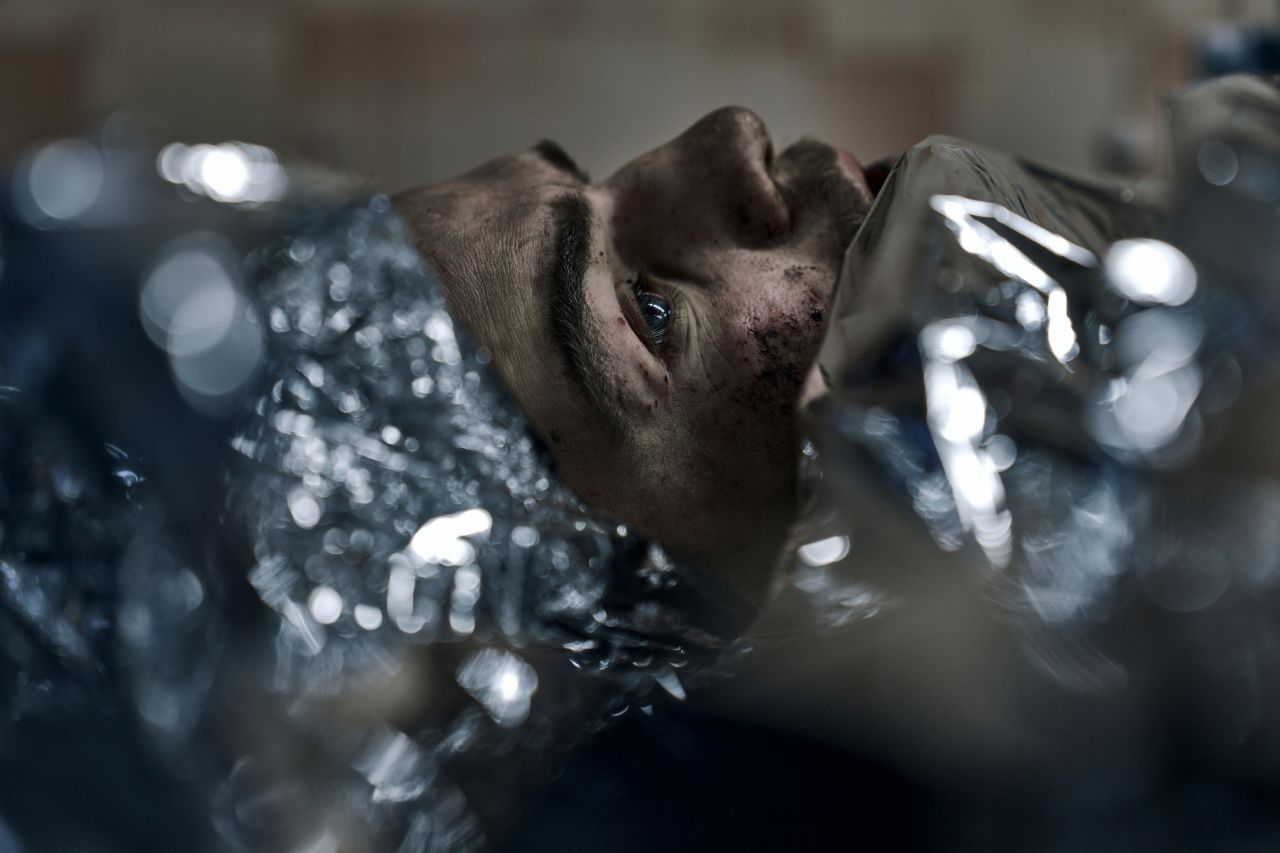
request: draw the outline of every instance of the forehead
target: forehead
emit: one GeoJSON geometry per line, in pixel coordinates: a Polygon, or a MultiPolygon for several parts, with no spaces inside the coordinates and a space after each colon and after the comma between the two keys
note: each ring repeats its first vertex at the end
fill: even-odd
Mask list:
{"type": "MultiPolygon", "coordinates": [[[[545,273],[549,270],[554,243],[551,218],[552,203],[566,191],[566,176],[530,150],[498,157],[465,174],[425,189],[418,207],[419,239],[442,281],[450,302],[474,335],[494,353],[500,369],[525,363],[525,355],[513,351],[546,334],[545,273]]],[[[505,376],[518,384],[522,377],[505,376]]]]}
{"type": "Polygon", "coordinates": [[[472,275],[480,274],[531,277],[548,264],[552,241],[550,214],[552,203],[574,185],[566,173],[532,151],[519,151],[493,159],[462,175],[434,186],[432,206],[438,214],[434,258],[438,265],[455,272],[463,269],[472,275]]]}
{"type": "Polygon", "coordinates": [[[575,181],[564,168],[555,165],[545,157],[532,150],[522,150],[495,158],[441,185],[445,191],[471,198],[477,202],[512,209],[526,208],[580,183],[575,181]]]}
{"type": "Polygon", "coordinates": [[[486,163],[467,173],[437,185],[434,194],[442,212],[451,218],[449,231],[469,234],[473,237],[500,236],[535,219],[539,205],[545,202],[551,189],[549,178],[529,155],[520,153],[502,156],[486,163]]]}

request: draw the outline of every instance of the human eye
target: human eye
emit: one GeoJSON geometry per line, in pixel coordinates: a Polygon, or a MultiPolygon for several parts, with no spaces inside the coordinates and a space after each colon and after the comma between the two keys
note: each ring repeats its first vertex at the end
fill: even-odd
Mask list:
{"type": "Polygon", "coordinates": [[[656,349],[661,349],[666,342],[676,319],[676,309],[668,299],[658,293],[646,277],[641,276],[636,279],[632,287],[633,296],[650,343],[656,349]]]}

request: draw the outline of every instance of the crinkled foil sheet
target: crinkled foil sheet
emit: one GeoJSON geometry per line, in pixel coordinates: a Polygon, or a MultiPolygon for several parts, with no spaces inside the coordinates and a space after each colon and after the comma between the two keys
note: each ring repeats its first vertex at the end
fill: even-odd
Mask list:
{"type": "MultiPolygon", "coordinates": [[[[1158,802],[1144,817],[1172,826],[1216,802],[1223,824],[1212,837],[1229,847],[1275,837],[1276,824],[1249,805],[1280,782],[1280,476],[1272,446],[1278,409],[1276,296],[1280,275],[1280,96],[1270,81],[1234,79],[1195,87],[1170,102],[1171,179],[1166,185],[1123,187],[1068,176],[952,139],[935,137],[905,153],[850,251],[819,363],[826,386],[804,409],[812,444],[804,460],[809,499],[788,590],[795,633],[822,625],[835,643],[864,617],[905,621],[939,590],[970,589],[996,641],[968,674],[918,700],[964,707],[974,695],[986,695],[982,723],[955,723],[953,753],[1044,786],[1045,824],[1113,804],[1158,802]]],[[[898,632],[887,669],[944,658],[969,641],[943,622],[898,632]]],[[[1057,835],[1115,843],[1115,824],[1057,835]]],[[[922,736],[907,726],[896,732],[905,743],[922,736]]]]}
{"type": "MultiPolygon", "coordinates": [[[[583,507],[559,482],[479,350],[445,311],[439,289],[383,197],[344,206],[288,194],[274,158],[256,146],[182,147],[146,155],[108,135],[47,148],[13,171],[0,251],[0,681],[0,844],[20,849],[414,851],[482,849],[558,753],[659,689],[678,697],[709,661],[738,646],[707,617],[719,596],[651,544],[583,507]],[[94,198],[44,185],[52,174],[77,174],[94,198]]],[[[807,403],[806,507],[787,583],[774,610],[835,639],[872,616],[891,621],[958,576],[971,580],[1006,633],[1002,655],[982,659],[1019,740],[1050,741],[1039,769],[1064,781],[1050,793],[1069,809],[1137,789],[1158,797],[1175,733],[1183,754],[1237,782],[1275,783],[1280,760],[1277,489],[1272,441],[1280,163],[1274,90],[1240,82],[1194,90],[1172,105],[1172,182],[1158,193],[1078,180],[948,139],[932,139],[903,157],[851,250],[819,362],[829,390],[807,403]],[[1068,769],[1103,754],[1111,788],[1068,769]]],[[[904,657],[921,659],[950,644],[946,634],[922,632],[904,657]]],[[[1186,788],[1234,820],[1221,788],[1186,788]]]]}
{"type": "Polygon", "coordinates": [[[43,219],[19,208],[7,224],[6,279],[10,308],[3,365],[0,614],[5,820],[36,849],[459,850],[483,848],[562,751],[660,689],[682,697],[685,681],[734,644],[702,618],[715,599],[651,543],[588,510],[563,486],[487,362],[446,311],[440,288],[384,196],[350,205],[305,198],[229,205],[226,181],[177,187],[182,157],[245,156],[248,170],[265,161],[261,148],[165,149],[157,163],[133,149],[77,141],[53,152],[104,177],[105,224],[93,220],[96,206],[72,218],[30,173],[32,197],[51,199],[43,219]],[[80,786],[109,808],[54,808],[80,786]]]}

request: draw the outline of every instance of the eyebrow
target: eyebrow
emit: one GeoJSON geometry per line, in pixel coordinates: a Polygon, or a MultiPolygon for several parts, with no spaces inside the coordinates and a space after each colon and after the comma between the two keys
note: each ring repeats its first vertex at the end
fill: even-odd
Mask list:
{"type": "Polygon", "coordinates": [[[543,139],[533,145],[531,150],[541,158],[545,163],[585,184],[590,184],[590,177],[559,144],[549,139],[543,139]]]}
{"type": "Polygon", "coordinates": [[[604,348],[591,326],[585,291],[585,279],[590,260],[592,212],[589,205],[580,191],[557,198],[552,204],[551,220],[554,239],[554,257],[551,269],[552,298],[551,323],[552,335],[574,382],[602,417],[611,434],[617,436],[627,431],[620,412],[611,400],[604,383],[604,348]]]}

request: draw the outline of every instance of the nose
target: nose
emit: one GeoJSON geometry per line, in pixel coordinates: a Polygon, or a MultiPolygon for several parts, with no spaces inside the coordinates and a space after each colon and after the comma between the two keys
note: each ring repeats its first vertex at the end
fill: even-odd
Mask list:
{"type": "Polygon", "coordinates": [[[617,189],[620,210],[625,210],[628,221],[641,233],[655,229],[677,236],[682,244],[707,243],[729,246],[756,247],[778,242],[789,232],[790,216],[784,196],[770,174],[773,151],[763,120],[747,109],[728,107],[708,114],[671,142],[631,162],[611,179],[617,189]]]}

